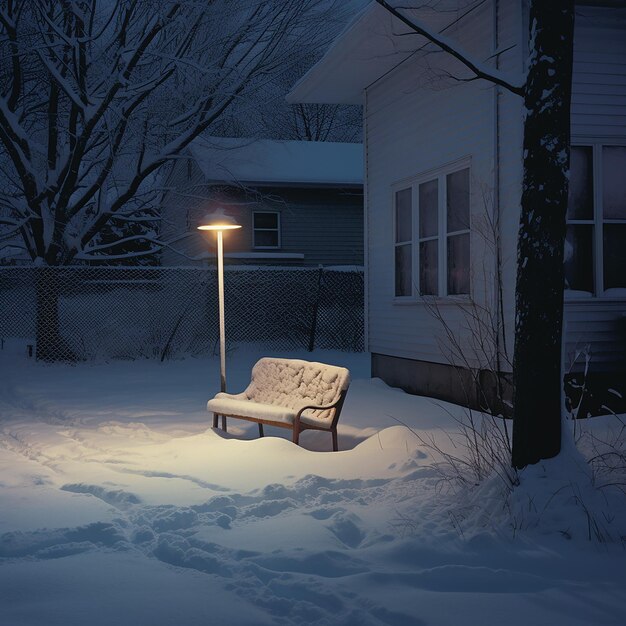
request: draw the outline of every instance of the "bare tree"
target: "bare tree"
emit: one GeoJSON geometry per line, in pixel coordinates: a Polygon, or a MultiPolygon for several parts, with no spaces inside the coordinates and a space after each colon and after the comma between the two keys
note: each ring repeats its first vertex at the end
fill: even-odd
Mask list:
{"type": "Polygon", "coordinates": [[[285,96],[297,81],[320,57],[323,52],[356,10],[359,1],[331,3],[326,6],[336,5],[331,15],[327,9],[309,19],[310,29],[316,34],[309,42],[305,42],[296,50],[289,50],[280,69],[268,79],[263,77],[255,91],[254,103],[240,98],[214,132],[223,136],[243,138],[248,137],[305,141],[324,141],[355,142],[361,140],[362,118],[362,107],[357,105],[305,104],[288,104],[285,96]]]}
{"type": "Polygon", "coordinates": [[[349,141],[356,141],[360,138],[361,114],[356,108],[343,105],[293,104],[291,131],[294,139],[302,139],[310,141],[327,141],[331,139],[349,141]]]}
{"type": "Polygon", "coordinates": [[[514,412],[512,463],[516,469],[559,454],[561,443],[561,352],[564,280],[563,255],[568,188],[570,141],[570,116],[574,15],[574,0],[530,0],[529,25],[529,55],[526,79],[518,84],[495,69],[471,57],[453,40],[434,31],[410,16],[404,8],[397,8],[385,0],[375,0],[402,22],[458,60],[473,72],[475,79],[484,79],[524,98],[523,182],[518,240],[515,340],[513,364],[514,412]]]}
{"type": "MultiPolygon", "coordinates": [[[[362,107],[357,105],[317,104],[288,104],[284,96],[301,76],[319,59],[319,50],[302,50],[301,56],[292,64],[287,66],[271,86],[273,94],[280,94],[280,99],[271,98],[272,105],[263,110],[260,119],[261,125],[260,132],[274,138],[308,141],[330,141],[353,142],[361,140],[362,118],[362,107]]],[[[324,35],[324,40],[330,33],[335,35],[338,28],[347,18],[351,12],[344,6],[341,21],[333,24],[324,35]]]]}
{"type": "MultiPolygon", "coordinates": [[[[228,4],[193,0],[156,2],[149,0],[0,0],[0,181],[3,188],[0,222],[0,243],[18,240],[35,265],[50,266],[154,254],[165,244],[149,226],[158,220],[159,171],[177,157],[194,138],[217,125],[233,105],[241,101],[253,102],[255,92],[279,70],[291,51],[314,44],[320,37],[309,21],[319,24],[324,12],[335,7],[320,0],[229,0],[228,4]]],[[[55,344],[63,341],[55,330],[58,294],[42,280],[38,285],[38,357],[46,359],[55,344]]]]}
{"type": "MultiPolygon", "coordinates": [[[[251,92],[278,71],[288,52],[316,39],[306,20],[313,15],[319,20],[320,0],[295,0],[265,2],[258,0],[232,0],[227,7],[222,3],[133,0],[128,2],[4,0],[0,5],[0,55],[7,61],[0,72],[0,146],[9,215],[3,218],[4,232],[19,233],[28,254],[36,264],[61,265],[98,258],[119,242],[102,243],[97,236],[107,224],[155,219],[144,214],[155,203],[157,171],[177,155],[199,134],[213,126],[238,101],[251,98],[251,92]]],[[[143,254],[157,250],[162,243],[155,239],[143,254]]]]}

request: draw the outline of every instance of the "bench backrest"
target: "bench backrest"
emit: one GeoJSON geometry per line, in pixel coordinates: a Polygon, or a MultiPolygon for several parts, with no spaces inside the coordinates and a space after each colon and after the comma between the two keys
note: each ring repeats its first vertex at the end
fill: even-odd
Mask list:
{"type": "MultiPolygon", "coordinates": [[[[331,405],[338,400],[343,390],[347,390],[350,382],[350,373],[346,368],[302,360],[264,357],[256,363],[252,371],[251,381],[244,393],[249,400],[296,409],[304,404],[323,406],[331,405]]],[[[332,410],[308,411],[306,413],[322,419],[330,419],[334,413],[333,409],[332,410]]]]}

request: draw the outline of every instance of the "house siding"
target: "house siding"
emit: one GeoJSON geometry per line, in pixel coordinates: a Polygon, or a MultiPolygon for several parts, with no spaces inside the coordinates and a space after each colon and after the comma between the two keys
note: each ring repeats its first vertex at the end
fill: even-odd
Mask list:
{"type": "MultiPolygon", "coordinates": [[[[436,90],[419,84],[424,64],[417,58],[406,62],[367,90],[366,105],[367,192],[368,248],[368,346],[372,353],[435,363],[454,362],[439,323],[423,304],[393,303],[392,184],[466,155],[471,157],[472,182],[496,189],[501,218],[501,232],[504,315],[506,322],[506,348],[510,359],[513,345],[517,229],[522,178],[521,146],[523,136],[521,98],[498,89],[499,144],[494,146],[495,89],[482,82],[436,90]],[[498,151],[499,175],[494,178],[493,157],[498,151]]],[[[619,143],[626,140],[626,39],[623,28],[624,10],[579,7],[576,20],[572,114],[572,141],[607,140],[619,143]]],[[[605,370],[624,367],[626,349],[624,339],[625,301],[596,298],[565,302],[565,368],[579,348],[588,345],[592,355],[592,368],[605,370]]],[[[523,3],[497,1],[499,49],[512,49],[499,57],[499,68],[513,73],[524,70],[526,27],[520,27],[525,17],[523,3]]],[[[464,46],[487,57],[493,21],[486,8],[459,25],[458,36],[464,46]]],[[[439,308],[451,327],[463,325],[463,316],[456,305],[442,302],[439,308]]],[[[474,275],[472,289],[474,297],[493,301],[494,293],[487,283],[474,275]]],[[[476,269],[485,260],[477,258],[478,243],[475,233],[472,237],[472,263],[476,269]]],[[[480,215],[480,200],[472,196],[472,215],[480,215]]],[[[511,371],[505,354],[501,369],[511,371]]]]}
{"type": "Polygon", "coordinates": [[[171,242],[170,246],[164,248],[161,254],[161,266],[189,266],[200,265],[202,261],[194,261],[195,258],[206,254],[206,243],[198,233],[189,231],[187,222],[189,212],[200,208],[202,204],[201,198],[206,196],[208,192],[204,176],[196,164],[192,159],[183,159],[176,161],[167,180],[167,187],[172,190],[167,192],[163,201],[161,235],[162,239],[167,242],[171,242]],[[181,235],[189,232],[189,236],[181,237],[181,235]]]}
{"type": "MultiPolygon", "coordinates": [[[[602,142],[626,144],[626,29],[626,9],[579,7],[576,11],[573,84],[572,89],[572,143],[602,142]]],[[[566,370],[581,371],[586,367],[582,353],[573,364],[577,352],[589,351],[591,358],[589,367],[591,371],[607,371],[618,368],[626,369],[626,299],[616,300],[599,298],[566,301],[564,311],[565,344],[564,349],[564,365],[566,370]]]]}
{"type": "Polygon", "coordinates": [[[577,8],[575,26],[574,69],[572,92],[572,133],[574,137],[584,137],[600,139],[619,136],[626,137],[626,35],[624,24],[626,17],[626,9],[595,9],[588,7],[577,8]]]}
{"type": "MultiPolygon", "coordinates": [[[[444,55],[416,55],[367,90],[367,145],[368,295],[369,350],[373,353],[438,363],[461,363],[446,341],[444,329],[430,307],[418,301],[408,303],[394,299],[393,258],[393,220],[392,189],[395,184],[460,159],[470,160],[472,226],[477,226],[492,209],[494,194],[495,115],[495,87],[483,81],[464,83],[437,78],[425,65],[432,67],[437,63],[436,76],[440,70],[463,74],[463,69],[444,55]]],[[[503,161],[507,169],[500,181],[500,205],[505,209],[508,222],[517,222],[519,210],[521,131],[519,122],[503,139],[503,161]]],[[[492,52],[492,5],[487,2],[458,24],[456,32],[445,32],[458,39],[464,48],[480,58],[488,58],[492,52]]],[[[480,305],[491,306],[494,300],[493,275],[494,259],[487,256],[478,228],[471,233],[472,277],[471,295],[480,305]]],[[[435,304],[439,314],[456,333],[469,361],[480,367],[480,358],[471,350],[471,339],[463,329],[467,326],[464,310],[449,300],[443,299],[435,304]]],[[[505,48],[518,43],[514,17],[510,15],[514,3],[506,2],[500,8],[498,18],[503,25],[500,32],[500,47],[505,48]]],[[[500,95],[501,115],[512,117],[521,113],[519,102],[513,96],[500,95]]],[[[501,67],[519,72],[519,54],[502,54],[501,67]]],[[[514,256],[515,246],[510,227],[503,225],[504,245],[512,247],[507,251],[514,256]]],[[[506,298],[513,300],[510,288],[506,298]]]]}
{"type": "MultiPolygon", "coordinates": [[[[522,164],[523,126],[522,99],[480,81],[437,90],[416,83],[424,67],[417,55],[367,89],[366,99],[368,299],[368,336],[374,375],[391,374],[388,382],[419,393],[431,394],[441,380],[459,377],[452,366],[445,375],[438,364],[459,365],[440,325],[425,305],[393,302],[393,277],[392,186],[397,182],[464,156],[471,157],[471,173],[474,186],[471,211],[477,225],[482,208],[476,189],[480,185],[493,197],[500,212],[504,314],[506,331],[501,364],[502,371],[510,372],[514,333],[514,299],[517,237],[523,169],[522,164]]],[[[572,136],[574,141],[610,139],[619,142],[626,137],[626,39],[623,28],[624,10],[619,21],[613,9],[578,8],[576,21],[572,116],[572,136]]],[[[592,369],[600,373],[626,367],[626,301],[594,298],[584,301],[566,301],[564,313],[564,361],[566,372],[576,351],[587,344],[592,355],[592,369]]],[[[525,2],[502,0],[490,4],[497,15],[499,49],[511,49],[499,57],[499,69],[520,73],[525,66],[527,27],[519,27],[527,18],[525,2]]],[[[460,24],[456,38],[481,58],[487,58],[492,40],[493,13],[490,20],[486,7],[460,24]]],[[[490,270],[496,265],[479,253],[481,246],[475,231],[472,235],[473,297],[478,303],[492,306],[496,295],[490,270]]],[[[472,362],[471,338],[461,328],[467,323],[458,305],[441,302],[438,311],[456,333],[458,345],[470,355],[469,366],[481,369],[479,357],[472,362]]],[[[581,369],[581,360],[571,371],[581,369]]]]}
{"type": "Polygon", "coordinates": [[[176,239],[171,248],[164,249],[161,259],[162,265],[185,266],[204,265],[209,243],[195,228],[195,223],[207,212],[220,205],[225,206],[243,227],[239,230],[229,233],[225,251],[226,262],[249,262],[257,264],[346,265],[363,266],[363,196],[361,187],[314,187],[258,186],[242,191],[233,187],[219,189],[207,183],[203,174],[194,162],[181,161],[173,168],[167,184],[175,190],[166,197],[162,235],[165,240],[176,239]],[[254,249],[252,211],[269,211],[280,213],[281,247],[274,249],[254,249]],[[228,254],[249,252],[286,254],[285,258],[259,259],[228,259],[228,254]],[[183,238],[179,238],[180,233],[187,233],[183,238]]]}
{"type": "Polygon", "coordinates": [[[308,265],[363,265],[363,224],[362,191],[358,189],[333,190],[329,189],[275,189],[270,190],[271,195],[280,195],[285,205],[278,209],[281,215],[282,252],[304,254],[304,263],[308,265]]]}
{"type": "Polygon", "coordinates": [[[567,314],[565,318],[567,340],[565,344],[564,355],[564,363],[566,371],[578,372],[584,370],[586,352],[590,355],[590,368],[594,371],[609,371],[619,368],[626,369],[626,306],[623,301],[603,302],[599,304],[591,302],[567,303],[567,314]]]}

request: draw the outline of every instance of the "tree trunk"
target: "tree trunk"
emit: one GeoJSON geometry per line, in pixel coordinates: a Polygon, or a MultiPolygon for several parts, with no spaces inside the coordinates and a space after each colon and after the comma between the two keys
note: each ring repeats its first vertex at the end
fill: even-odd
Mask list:
{"type": "Polygon", "coordinates": [[[61,335],[59,321],[59,302],[61,291],[61,281],[60,268],[36,267],[36,356],[37,360],[48,362],[68,361],[73,362],[78,360],[76,354],[61,335]]]}
{"type": "Polygon", "coordinates": [[[514,384],[513,465],[518,469],[559,454],[561,442],[561,390],[562,386],[561,355],[564,277],[563,272],[563,252],[568,191],[570,120],[574,12],[574,0],[532,0],[530,7],[530,57],[525,95],[524,146],[524,173],[518,245],[514,365],[514,384]]]}

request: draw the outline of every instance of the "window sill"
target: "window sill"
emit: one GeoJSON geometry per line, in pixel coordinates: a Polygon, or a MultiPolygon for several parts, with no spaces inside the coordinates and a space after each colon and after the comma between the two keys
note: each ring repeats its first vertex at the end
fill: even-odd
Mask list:
{"type": "Polygon", "coordinates": [[[224,257],[232,259],[304,259],[304,253],[290,253],[277,251],[276,249],[268,249],[265,251],[261,251],[234,253],[226,253],[224,257]]]}
{"type": "Polygon", "coordinates": [[[573,293],[566,289],[564,293],[564,302],[567,304],[587,304],[603,302],[626,302],[626,289],[614,289],[606,293],[596,295],[586,292],[577,291],[573,293]]]}
{"type": "Polygon", "coordinates": [[[434,306],[467,305],[474,303],[469,295],[466,296],[425,297],[419,297],[409,296],[403,297],[399,296],[393,298],[392,303],[395,306],[413,306],[417,305],[422,306],[434,306]]]}

